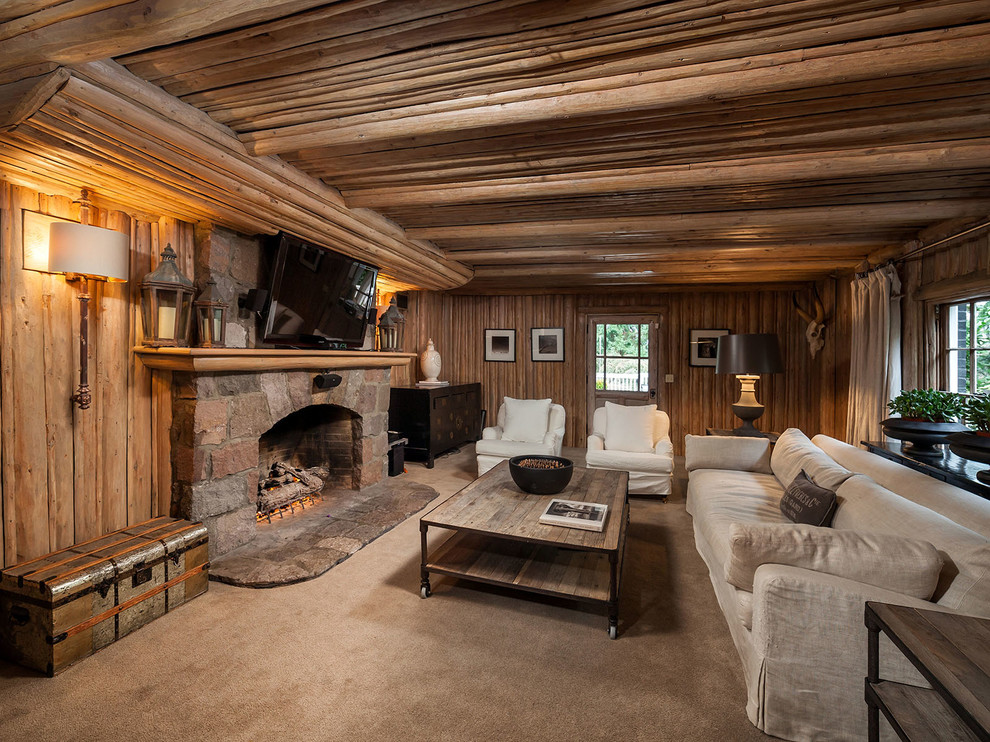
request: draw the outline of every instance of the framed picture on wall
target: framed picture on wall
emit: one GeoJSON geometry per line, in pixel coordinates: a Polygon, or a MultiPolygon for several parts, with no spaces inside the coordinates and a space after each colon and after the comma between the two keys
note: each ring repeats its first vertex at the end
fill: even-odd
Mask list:
{"type": "Polygon", "coordinates": [[[485,362],[515,362],[516,358],[515,340],[517,332],[513,329],[485,329],[485,362]]]}
{"type": "Polygon", "coordinates": [[[533,362],[564,362],[564,328],[531,328],[531,357],[533,362]]]}
{"type": "Polygon", "coordinates": [[[707,366],[714,367],[716,363],[718,338],[731,332],[727,329],[690,329],[689,334],[689,365],[694,366],[707,366]]]}

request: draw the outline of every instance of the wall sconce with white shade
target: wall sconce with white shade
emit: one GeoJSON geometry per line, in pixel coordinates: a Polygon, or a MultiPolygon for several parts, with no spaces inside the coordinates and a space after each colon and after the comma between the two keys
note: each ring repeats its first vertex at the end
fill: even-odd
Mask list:
{"type": "Polygon", "coordinates": [[[215,281],[209,280],[206,288],[193,303],[197,316],[196,324],[199,336],[198,346],[206,348],[215,347],[225,347],[226,316],[229,305],[223,301],[217,290],[215,281]]]}
{"type": "Polygon", "coordinates": [[[733,430],[733,434],[744,436],[764,436],[753,424],[763,414],[765,407],[756,401],[755,386],[760,374],[781,373],[784,369],[778,338],[776,334],[769,333],[724,335],[718,338],[716,373],[721,374],[727,373],[736,375],[741,387],[740,398],[732,407],[734,414],[742,420],[743,424],[733,430]]]}
{"type": "Polygon", "coordinates": [[[142,343],[151,347],[187,347],[191,320],[191,306],[194,289],[192,281],[180,272],[176,264],[177,255],[169,243],[161,253],[161,261],[155,270],[145,276],[141,283],[142,305],[142,317],[145,337],[142,343]]]}
{"type": "Polygon", "coordinates": [[[91,403],[91,395],[88,382],[88,305],[90,298],[88,280],[123,282],[128,280],[129,262],[129,238],[125,234],[104,228],[70,222],[56,222],[50,226],[48,268],[51,273],[65,273],[67,282],[80,281],[80,383],[76,392],[70,399],[82,409],[87,409],[91,403]]]}

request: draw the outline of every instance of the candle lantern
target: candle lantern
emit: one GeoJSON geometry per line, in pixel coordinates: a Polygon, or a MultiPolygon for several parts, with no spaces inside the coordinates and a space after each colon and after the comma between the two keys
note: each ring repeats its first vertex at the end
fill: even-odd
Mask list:
{"type": "Polygon", "coordinates": [[[396,305],[394,295],[387,310],[382,315],[378,323],[379,333],[379,350],[386,352],[396,352],[401,351],[403,345],[404,327],[406,319],[396,305]]]}
{"type": "Polygon", "coordinates": [[[202,293],[193,303],[196,313],[196,325],[199,337],[198,347],[225,347],[225,333],[228,304],[223,302],[217,290],[215,281],[209,280],[206,288],[202,293]]]}
{"type": "Polygon", "coordinates": [[[176,254],[169,243],[161,253],[161,261],[156,269],[145,276],[141,284],[142,302],[142,316],[145,336],[143,344],[153,347],[187,347],[191,317],[191,306],[194,289],[192,281],[181,273],[176,264],[176,254]]]}

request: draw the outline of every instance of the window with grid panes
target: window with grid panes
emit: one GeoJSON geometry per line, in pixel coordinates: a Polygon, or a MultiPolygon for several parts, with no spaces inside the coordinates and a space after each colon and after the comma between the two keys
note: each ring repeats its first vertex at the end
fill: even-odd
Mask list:
{"type": "Polygon", "coordinates": [[[944,317],[942,347],[944,352],[945,390],[968,394],[990,391],[990,296],[940,306],[940,314],[944,317]]]}

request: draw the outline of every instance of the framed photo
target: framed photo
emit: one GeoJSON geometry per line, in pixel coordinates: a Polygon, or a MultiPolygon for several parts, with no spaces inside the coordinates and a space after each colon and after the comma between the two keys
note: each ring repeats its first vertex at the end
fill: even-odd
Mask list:
{"type": "Polygon", "coordinates": [[[532,328],[531,333],[531,342],[532,362],[564,362],[564,328],[532,328]]]}
{"type": "Polygon", "coordinates": [[[516,331],[512,329],[485,329],[485,362],[516,362],[516,331]]]}
{"type": "Polygon", "coordinates": [[[714,367],[716,363],[718,338],[731,332],[727,329],[691,329],[690,333],[689,350],[689,362],[691,366],[707,366],[714,367]]]}

